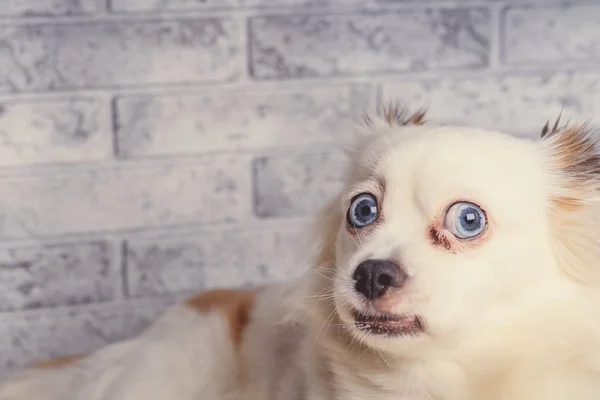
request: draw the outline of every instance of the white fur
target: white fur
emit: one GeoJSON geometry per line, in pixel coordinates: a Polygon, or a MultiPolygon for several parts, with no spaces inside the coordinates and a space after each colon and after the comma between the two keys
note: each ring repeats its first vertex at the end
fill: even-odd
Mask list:
{"type": "MultiPolygon", "coordinates": [[[[363,400],[367,399],[420,400],[594,400],[600,398],[600,305],[598,232],[595,226],[597,183],[562,169],[556,154],[557,135],[542,141],[526,141],[495,132],[453,127],[402,126],[382,120],[370,121],[353,151],[345,187],[319,217],[317,235],[320,249],[311,272],[302,280],[260,290],[239,349],[231,341],[227,319],[218,312],[202,313],[183,305],[176,306],[135,340],[109,346],[74,364],[58,369],[33,369],[17,374],[0,386],[0,400],[222,400],[363,400]],[[365,333],[356,329],[350,308],[361,310],[366,303],[353,289],[352,273],[358,264],[368,258],[394,259],[405,268],[411,278],[399,297],[392,299],[394,313],[421,316],[428,330],[420,335],[390,338],[365,333]],[[485,208],[489,222],[487,237],[478,245],[453,251],[432,242],[430,224],[455,200],[470,200],[485,208]],[[345,216],[351,198],[358,193],[374,190],[379,181],[385,185],[379,206],[384,216],[377,228],[352,234],[346,227],[345,216]],[[558,208],[555,199],[566,193],[582,197],[582,208],[571,211],[558,208]]],[[[590,161],[573,157],[574,162],[590,161]]]]}

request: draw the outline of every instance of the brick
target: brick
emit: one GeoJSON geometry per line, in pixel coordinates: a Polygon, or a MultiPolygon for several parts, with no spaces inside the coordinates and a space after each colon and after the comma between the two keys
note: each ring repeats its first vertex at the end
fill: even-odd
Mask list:
{"type": "Polygon", "coordinates": [[[257,79],[278,78],[289,78],[401,71],[417,71],[453,67],[478,68],[487,66],[488,56],[489,16],[487,10],[480,8],[458,8],[453,10],[445,9],[361,14],[357,15],[323,15],[270,16],[250,19],[251,35],[251,75],[257,79]]]}
{"type": "Polygon", "coordinates": [[[555,7],[516,8],[509,8],[505,14],[505,35],[504,44],[505,60],[510,64],[527,63],[568,62],[597,61],[600,57],[600,26],[597,22],[600,18],[600,5],[586,5],[572,6],[564,5],[555,7]]]}
{"type": "MultiPolygon", "coordinates": [[[[412,0],[370,0],[366,2],[363,0],[237,0],[242,4],[248,7],[255,7],[264,8],[281,6],[298,7],[302,6],[315,7],[330,7],[334,6],[338,9],[341,7],[349,7],[360,6],[366,8],[378,5],[392,5],[402,3],[406,3],[410,4],[412,0]]],[[[424,2],[432,2],[436,0],[421,0],[424,2]]],[[[498,1],[496,0],[486,0],[489,1],[498,1]]]]}
{"type": "Polygon", "coordinates": [[[125,302],[92,309],[71,309],[65,312],[55,313],[48,313],[44,316],[28,317],[20,316],[16,314],[0,317],[0,378],[22,367],[38,360],[83,353],[97,349],[105,345],[133,337],[138,334],[159,316],[170,303],[159,303],[148,305],[140,305],[133,302],[125,302]]]}
{"type": "MultiPolygon", "coordinates": [[[[410,4],[412,0],[371,0],[367,2],[363,0],[237,0],[242,4],[248,7],[263,7],[286,6],[294,7],[303,6],[330,7],[329,6],[343,7],[352,6],[362,6],[367,7],[375,5],[390,5],[402,3],[406,3],[410,4]]],[[[431,2],[436,0],[421,0],[424,2],[431,2]]],[[[489,1],[498,1],[496,0],[486,0],[489,1]]]]}
{"type": "Polygon", "coordinates": [[[121,284],[121,273],[118,267],[113,247],[110,243],[100,241],[88,243],[52,244],[23,247],[0,248],[0,311],[11,311],[36,308],[72,305],[112,300],[119,295],[117,291],[121,284]]]}
{"type": "Polygon", "coordinates": [[[30,91],[52,89],[56,90],[79,88],[108,87],[125,85],[182,83],[230,80],[237,74],[237,54],[239,50],[239,28],[233,20],[212,19],[186,19],[151,21],[103,22],[51,25],[4,26],[0,31],[0,91],[30,91]]]}
{"type": "Polygon", "coordinates": [[[156,0],[112,0],[111,7],[111,11],[118,12],[152,12],[175,11],[184,11],[207,10],[233,7],[240,4],[243,0],[156,0]]]}
{"type": "Polygon", "coordinates": [[[4,0],[1,8],[0,6],[0,16],[19,16],[23,17],[52,16],[71,16],[92,14],[103,10],[106,0],[46,0],[42,1],[36,0],[4,0]]]}
{"type": "Polygon", "coordinates": [[[129,290],[130,295],[137,297],[158,295],[172,293],[184,293],[219,287],[237,287],[260,284],[299,276],[304,270],[298,266],[295,251],[298,245],[299,234],[296,230],[264,231],[213,233],[194,237],[129,241],[127,245],[126,261],[129,290]]]}
{"type": "Polygon", "coordinates": [[[153,97],[149,96],[130,97],[118,99],[117,135],[119,154],[126,157],[166,154],[197,153],[284,146],[335,143],[348,140],[353,130],[353,118],[361,113],[370,100],[369,86],[364,85],[353,85],[289,91],[220,93],[212,95],[182,94],[153,97]]]}
{"type": "Polygon", "coordinates": [[[341,188],[345,164],[345,157],[340,153],[324,153],[276,156],[257,158],[254,163],[254,211],[261,218],[312,216],[341,188]]]}
{"type": "MultiPolygon", "coordinates": [[[[360,4],[360,0],[244,0],[244,4],[247,6],[261,7],[282,6],[318,6],[341,5],[351,5],[360,4]]],[[[376,2],[382,0],[375,0],[376,2]]]]}
{"type": "Polygon", "coordinates": [[[464,125],[503,131],[514,134],[537,137],[546,121],[555,119],[562,112],[565,121],[571,117],[572,121],[581,123],[593,117],[592,122],[599,123],[600,119],[594,116],[600,100],[597,89],[600,84],[600,73],[555,73],[554,74],[505,76],[493,78],[482,78],[462,79],[450,78],[419,81],[411,81],[390,83],[383,86],[383,96],[387,99],[399,99],[415,108],[425,105],[428,109],[428,119],[435,123],[464,125]]]}
{"type": "MultiPolygon", "coordinates": [[[[265,7],[286,6],[294,7],[303,6],[316,6],[320,7],[329,6],[348,6],[363,5],[363,0],[112,0],[111,7],[111,11],[118,13],[149,12],[159,13],[166,11],[198,11],[220,9],[241,8],[256,7],[261,8],[265,7]]],[[[386,5],[392,3],[397,0],[371,0],[372,3],[386,5]]]]}
{"type": "Polygon", "coordinates": [[[222,222],[236,220],[250,213],[250,181],[249,160],[239,156],[225,156],[200,159],[194,165],[178,166],[167,165],[133,169],[123,168],[87,171],[20,178],[0,178],[0,193],[5,193],[0,198],[0,238],[56,235],[61,234],[143,228],[155,226],[222,222]]]}
{"type": "Polygon", "coordinates": [[[0,102],[0,166],[24,165],[41,163],[90,161],[108,159],[112,157],[113,147],[110,129],[111,123],[108,102],[104,103],[97,99],[81,97],[83,98],[59,99],[47,101],[20,101],[0,102]]]}

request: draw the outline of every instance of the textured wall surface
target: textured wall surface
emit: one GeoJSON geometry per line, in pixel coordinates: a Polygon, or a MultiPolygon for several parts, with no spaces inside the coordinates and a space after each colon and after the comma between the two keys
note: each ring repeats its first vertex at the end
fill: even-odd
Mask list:
{"type": "Polygon", "coordinates": [[[76,353],[136,334],[167,306],[185,294],[203,288],[252,284],[299,275],[303,268],[296,263],[298,237],[306,219],[337,189],[344,160],[339,148],[351,138],[353,119],[366,108],[391,97],[430,109],[429,119],[441,123],[459,123],[536,137],[545,121],[561,112],[574,120],[600,122],[594,113],[600,106],[600,1],[517,0],[0,0],[0,376],[34,359],[76,353]]]}

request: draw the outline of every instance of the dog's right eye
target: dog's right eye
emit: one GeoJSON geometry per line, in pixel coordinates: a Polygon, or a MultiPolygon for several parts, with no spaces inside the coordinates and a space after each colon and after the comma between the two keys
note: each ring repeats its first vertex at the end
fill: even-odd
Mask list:
{"type": "Polygon", "coordinates": [[[362,228],[376,221],[378,217],[378,211],[376,198],[372,195],[368,193],[364,193],[355,197],[352,202],[348,211],[347,220],[349,225],[356,228],[362,228]]]}
{"type": "Polygon", "coordinates": [[[473,239],[479,237],[485,230],[487,226],[487,222],[485,212],[478,206],[469,202],[457,202],[449,208],[445,217],[444,224],[447,229],[459,239],[473,239]]]}

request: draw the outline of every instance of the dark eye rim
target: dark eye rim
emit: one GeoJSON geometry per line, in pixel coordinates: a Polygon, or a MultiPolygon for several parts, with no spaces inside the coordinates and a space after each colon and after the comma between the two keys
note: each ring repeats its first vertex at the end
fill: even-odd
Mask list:
{"type": "Polygon", "coordinates": [[[352,197],[349,204],[346,214],[346,221],[347,225],[355,229],[360,229],[365,228],[375,223],[379,220],[380,216],[379,203],[376,196],[369,192],[362,192],[352,197]],[[364,225],[357,225],[353,223],[350,215],[352,208],[352,206],[356,200],[364,196],[369,196],[375,202],[375,206],[377,210],[377,215],[375,219],[369,223],[364,225]]]}
{"type": "MultiPolygon", "coordinates": [[[[484,217],[485,221],[484,227],[478,235],[470,237],[461,237],[456,235],[450,231],[453,237],[454,237],[458,240],[463,241],[471,241],[480,238],[488,230],[489,220],[486,210],[483,207],[472,201],[466,200],[456,200],[449,205],[446,209],[443,215],[444,215],[443,220],[445,219],[447,214],[455,205],[460,204],[468,204],[473,206],[481,211],[484,217]]],[[[449,230],[448,228],[444,226],[444,229],[449,230]]]]}

